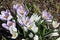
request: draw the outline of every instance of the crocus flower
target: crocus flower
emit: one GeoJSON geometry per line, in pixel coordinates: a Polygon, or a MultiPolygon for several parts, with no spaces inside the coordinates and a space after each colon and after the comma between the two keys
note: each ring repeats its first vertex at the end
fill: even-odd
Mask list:
{"type": "Polygon", "coordinates": [[[12,38],[15,39],[18,35],[16,26],[15,21],[15,20],[11,21],[7,21],[7,24],[5,23],[2,24],[2,27],[7,28],[5,29],[9,30],[12,35],[12,38]]]}
{"type": "Polygon", "coordinates": [[[13,9],[15,9],[17,13],[17,15],[19,15],[21,17],[27,15],[29,11],[27,10],[25,10],[23,2],[22,4],[17,4],[13,5],[13,9]]]}
{"type": "Polygon", "coordinates": [[[58,21],[53,21],[52,24],[54,28],[60,27],[59,26],[60,23],[56,22],[58,21]]]}
{"type": "Polygon", "coordinates": [[[35,22],[34,21],[36,22],[42,17],[37,15],[38,14],[33,14],[30,19],[31,22],[35,22]]]}
{"type": "Polygon", "coordinates": [[[17,22],[18,20],[19,24],[27,26],[29,23],[29,17],[27,17],[23,16],[22,18],[17,16],[18,17],[17,22]]]}
{"type": "Polygon", "coordinates": [[[5,11],[1,11],[0,18],[2,20],[11,20],[13,18],[9,10],[8,9],[5,11]]]}
{"type": "Polygon", "coordinates": [[[51,22],[53,17],[52,16],[50,13],[45,10],[42,12],[42,18],[49,22],[50,21],[51,22]]]}
{"type": "Polygon", "coordinates": [[[33,39],[35,40],[39,40],[38,37],[38,35],[35,35],[33,39]]]}
{"type": "Polygon", "coordinates": [[[34,24],[36,23],[34,22],[27,26],[28,29],[33,31],[35,33],[39,32],[38,31],[38,27],[34,24]]]}

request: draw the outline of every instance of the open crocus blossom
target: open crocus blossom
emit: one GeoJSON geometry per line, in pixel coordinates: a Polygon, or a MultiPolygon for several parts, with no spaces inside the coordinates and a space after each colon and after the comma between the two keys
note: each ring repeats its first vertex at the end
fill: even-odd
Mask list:
{"type": "Polygon", "coordinates": [[[0,18],[2,20],[11,20],[13,18],[9,10],[8,9],[5,11],[1,11],[0,18]]]}
{"type": "Polygon", "coordinates": [[[24,16],[22,17],[17,16],[18,19],[16,20],[20,23],[19,24],[26,26],[29,24],[29,17],[24,16]]]}
{"type": "Polygon", "coordinates": [[[27,15],[29,11],[27,10],[25,10],[24,5],[22,2],[21,4],[17,4],[13,5],[13,9],[15,9],[17,13],[17,15],[19,15],[21,17],[27,15]]]}
{"type": "Polygon", "coordinates": [[[42,18],[49,22],[51,22],[53,17],[52,17],[50,13],[45,10],[42,12],[42,18]]]}
{"type": "Polygon", "coordinates": [[[41,17],[41,16],[36,15],[38,14],[33,14],[30,19],[31,22],[34,22],[35,20],[35,22],[39,20],[41,17]]]}
{"type": "Polygon", "coordinates": [[[38,26],[37,28],[34,21],[33,23],[32,23],[26,27],[28,28],[28,29],[33,31],[35,33],[39,32],[38,31],[38,26]]]}
{"type": "Polygon", "coordinates": [[[7,24],[5,23],[2,24],[2,27],[7,28],[5,29],[9,30],[12,35],[12,38],[15,39],[18,35],[16,26],[15,21],[15,20],[11,21],[7,21],[7,24]]]}

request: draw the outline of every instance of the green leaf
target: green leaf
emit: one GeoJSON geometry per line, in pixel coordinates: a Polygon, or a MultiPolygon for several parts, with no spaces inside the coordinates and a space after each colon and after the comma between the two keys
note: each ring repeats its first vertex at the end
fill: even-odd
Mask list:
{"type": "Polygon", "coordinates": [[[2,40],[8,40],[3,36],[2,36],[2,40]]]}

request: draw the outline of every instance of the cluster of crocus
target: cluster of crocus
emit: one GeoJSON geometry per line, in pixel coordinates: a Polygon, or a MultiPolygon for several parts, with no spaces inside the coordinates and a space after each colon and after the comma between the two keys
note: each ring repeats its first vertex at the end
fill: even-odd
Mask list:
{"type": "MultiPolygon", "coordinates": [[[[38,14],[33,14],[30,18],[27,16],[29,12],[29,10],[25,10],[24,5],[22,4],[18,5],[20,4],[16,4],[12,6],[14,7],[13,8],[16,10],[17,14],[17,21],[22,27],[23,25],[24,30],[27,32],[29,31],[27,30],[34,31],[32,32],[37,33],[38,32],[38,28],[35,23],[37,21],[40,19],[40,16],[36,15],[38,14]]],[[[35,39],[34,38],[34,40],[35,40],[35,39]]]]}
{"type": "Polygon", "coordinates": [[[14,39],[18,36],[17,30],[15,22],[14,18],[13,20],[12,17],[13,18],[10,11],[7,9],[5,10],[7,11],[1,11],[0,18],[0,20],[5,21],[7,21],[7,23],[2,23],[2,27],[10,31],[10,32],[12,36],[11,38],[14,39]],[[12,19],[12,21],[10,21],[11,19],[12,19]]]}
{"type": "Polygon", "coordinates": [[[48,22],[53,22],[51,23],[54,29],[54,30],[55,31],[49,35],[52,36],[59,36],[58,32],[54,32],[56,31],[59,31],[55,28],[59,27],[60,23],[59,23],[56,21],[52,20],[53,18],[54,17],[50,14],[51,13],[46,11],[48,10],[44,10],[42,13],[42,18],[48,22]]]}
{"type": "MultiPolygon", "coordinates": [[[[44,21],[47,23],[47,22],[51,22],[52,23],[52,25],[55,29],[54,31],[57,31],[56,28],[59,26],[60,23],[57,22],[57,21],[54,21],[52,20],[53,19],[53,16],[50,14],[50,12],[47,12],[47,10],[44,10],[42,11],[42,17],[37,14],[37,13],[34,13],[31,15],[31,17],[28,16],[29,13],[29,10],[26,10],[23,3],[20,4],[18,3],[13,5],[13,9],[14,9],[14,11],[16,11],[17,21],[15,21],[15,19],[13,19],[13,17],[12,17],[10,10],[6,9],[6,11],[1,11],[1,14],[0,14],[0,20],[7,21],[7,23],[2,23],[2,27],[10,31],[11,34],[13,36],[11,37],[12,39],[16,39],[18,37],[18,30],[17,27],[16,27],[17,25],[16,25],[16,22],[17,22],[19,25],[18,27],[20,26],[24,30],[24,32],[28,33],[29,32],[29,34],[27,34],[29,36],[29,38],[31,38],[32,39],[33,38],[33,40],[39,40],[39,38],[40,38],[41,34],[39,32],[42,31],[44,29],[44,32],[45,32],[45,29],[48,29],[47,27],[45,27],[46,26],[46,24],[43,24],[44,21]],[[42,30],[39,29],[41,25],[42,26],[42,30]],[[38,23],[40,23],[39,25],[38,23]],[[37,23],[37,22],[39,22],[37,23]],[[43,27],[43,26],[45,26],[43,27]],[[44,28],[45,27],[45,29],[44,28]],[[37,24],[36,23],[37,23],[37,24]],[[38,26],[37,25],[38,25],[38,26]],[[30,32],[29,31],[30,31],[30,32]],[[39,35],[38,34],[39,34],[39,35]]],[[[49,34],[49,36],[59,36],[58,32],[53,33],[55,32],[49,34]]],[[[23,38],[22,40],[25,40],[25,38],[23,38]]],[[[43,33],[43,34],[45,34],[43,33]]],[[[60,38],[59,38],[60,39],[60,38]]],[[[57,40],[58,40],[58,39],[57,40]]]]}

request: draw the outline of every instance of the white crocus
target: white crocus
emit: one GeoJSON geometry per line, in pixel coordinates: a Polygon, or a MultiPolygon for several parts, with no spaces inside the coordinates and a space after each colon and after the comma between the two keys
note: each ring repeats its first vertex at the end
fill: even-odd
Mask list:
{"type": "Polygon", "coordinates": [[[35,22],[37,21],[42,17],[37,15],[38,14],[33,14],[30,19],[31,22],[35,21],[35,22]]]}
{"type": "Polygon", "coordinates": [[[12,39],[16,39],[18,35],[16,26],[15,21],[14,19],[13,22],[9,21],[8,20],[7,25],[9,25],[9,30],[12,35],[11,39],[12,37],[12,39]]]}
{"type": "Polygon", "coordinates": [[[56,40],[60,40],[60,37],[56,39],[56,40]]]}
{"type": "Polygon", "coordinates": [[[53,21],[52,24],[54,28],[55,28],[59,27],[59,23],[57,21],[53,21]]]}
{"type": "Polygon", "coordinates": [[[33,33],[30,33],[29,36],[31,39],[33,37],[33,33]]]}
{"type": "Polygon", "coordinates": [[[17,30],[15,27],[11,26],[9,28],[10,32],[12,35],[11,39],[12,37],[12,39],[16,39],[18,35],[17,30]]]}
{"type": "Polygon", "coordinates": [[[50,36],[59,36],[58,32],[54,32],[53,34],[52,32],[50,36]]]}
{"type": "Polygon", "coordinates": [[[31,28],[34,33],[37,33],[38,31],[38,27],[34,27],[34,26],[31,28]]]}
{"type": "Polygon", "coordinates": [[[16,39],[18,35],[18,33],[14,32],[16,33],[13,33],[11,38],[14,39],[16,39]]]}
{"type": "Polygon", "coordinates": [[[37,28],[34,21],[33,23],[32,23],[27,27],[35,33],[39,32],[38,31],[38,26],[37,28]]]}
{"type": "Polygon", "coordinates": [[[35,35],[33,39],[36,40],[38,40],[38,35],[35,35]]]}

